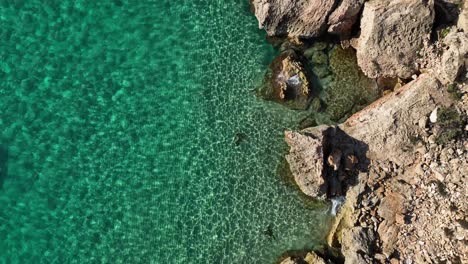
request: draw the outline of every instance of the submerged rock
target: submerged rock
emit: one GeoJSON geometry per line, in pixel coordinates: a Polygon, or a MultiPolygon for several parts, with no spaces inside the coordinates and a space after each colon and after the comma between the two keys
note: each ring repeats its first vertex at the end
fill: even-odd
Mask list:
{"type": "Polygon", "coordinates": [[[251,0],[255,15],[259,22],[259,28],[264,28],[269,36],[306,37],[304,38],[316,37],[326,30],[327,26],[327,17],[333,10],[336,0],[316,0],[312,1],[304,0],[285,0],[281,1],[273,0],[251,0]]]}
{"type": "Polygon", "coordinates": [[[418,54],[422,47],[424,40],[429,38],[434,20],[434,0],[373,0],[365,3],[361,21],[361,31],[356,48],[358,63],[361,68],[366,75],[372,78],[382,77],[392,77],[396,76],[406,79],[410,78],[417,70],[415,62],[418,58],[418,54]]]}
{"type": "Polygon", "coordinates": [[[307,109],[312,97],[310,77],[309,77],[305,66],[304,59],[292,50],[287,50],[274,59],[270,65],[268,73],[266,75],[264,83],[257,92],[263,98],[281,103],[293,109],[307,109]]]}
{"type": "Polygon", "coordinates": [[[330,116],[331,120],[337,121],[363,108],[370,103],[377,99],[380,95],[380,91],[376,81],[366,77],[358,67],[356,59],[356,53],[351,49],[343,49],[336,45],[329,53],[329,64],[328,68],[331,74],[328,79],[322,79],[321,82],[323,89],[322,96],[327,106],[326,111],[330,116]]]}

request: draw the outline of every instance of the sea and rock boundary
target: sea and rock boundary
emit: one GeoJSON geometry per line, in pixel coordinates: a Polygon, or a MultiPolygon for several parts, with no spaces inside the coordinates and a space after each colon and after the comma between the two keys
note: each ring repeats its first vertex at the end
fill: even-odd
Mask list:
{"type": "MultiPolygon", "coordinates": [[[[261,94],[267,99],[282,103],[294,109],[307,109],[312,106],[315,112],[328,105],[331,118],[317,118],[303,126],[303,131],[285,131],[285,139],[290,148],[286,158],[295,181],[302,192],[314,199],[327,200],[340,198],[345,201],[335,216],[323,250],[295,254],[279,260],[282,264],[307,263],[468,263],[468,183],[468,126],[468,2],[455,0],[264,0],[251,0],[252,9],[259,22],[259,27],[265,29],[269,37],[282,45],[283,52],[273,65],[261,94]],[[357,65],[365,76],[354,78],[347,84],[340,83],[334,75],[329,89],[361,90],[362,86],[366,86],[364,91],[379,89],[380,98],[369,97],[361,103],[366,106],[336,112],[334,105],[317,99],[319,93],[313,86],[316,81],[329,78],[321,65],[331,57],[320,48],[323,42],[334,43],[355,51],[357,65]],[[314,47],[311,54],[300,47],[308,45],[314,47]],[[312,61],[310,75],[307,68],[308,61],[312,61]]],[[[344,72],[336,71],[337,77],[344,72]]],[[[361,92],[354,97],[360,98],[361,92]]]]}

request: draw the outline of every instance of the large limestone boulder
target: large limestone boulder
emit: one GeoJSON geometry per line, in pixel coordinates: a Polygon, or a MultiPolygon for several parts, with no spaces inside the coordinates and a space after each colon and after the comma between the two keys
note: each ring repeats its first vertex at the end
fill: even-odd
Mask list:
{"type": "Polygon", "coordinates": [[[294,177],[295,181],[303,193],[312,197],[323,200],[327,198],[327,193],[328,185],[325,178],[324,157],[324,148],[323,150],[325,131],[320,131],[316,135],[304,134],[296,132],[286,131],[285,134],[285,139],[290,148],[289,154],[286,155],[286,159],[289,164],[291,172],[294,177]]]}
{"type": "Polygon", "coordinates": [[[434,17],[434,0],[372,0],[365,3],[361,21],[361,33],[356,46],[357,52],[358,64],[366,75],[372,78],[383,77],[393,77],[397,76],[405,79],[410,78],[417,70],[416,62],[425,39],[428,39],[432,28],[434,17]]]}
{"type": "Polygon", "coordinates": [[[251,0],[255,15],[259,22],[259,27],[265,29],[269,36],[307,37],[317,37],[327,29],[327,18],[334,8],[336,0],[316,0],[312,1],[308,0],[251,0]]]}
{"type": "Polygon", "coordinates": [[[271,100],[285,105],[293,109],[298,109],[305,110],[308,106],[312,98],[311,85],[310,77],[306,68],[305,65],[304,59],[293,50],[287,50],[274,59],[270,65],[263,84],[258,91],[258,95],[267,100],[271,100]]]}
{"type": "Polygon", "coordinates": [[[291,38],[300,37],[306,38],[317,37],[326,32],[343,36],[348,36],[353,26],[357,20],[365,0],[345,0],[341,1],[335,0],[316,0],[312,1],[308,0],[251,0],[253,10],[259,22],[259,28],[264,28],[269,36],[282,37],[286,36],[291,38]]]}
{"type": "MultiPolygon", "coordinates": [[[[340,126],[347,134],[367,144],[369,148],[368,157],[379,160],[390,160],[398,164],[405,164],[413,159],[413,154],[404,150],[404,145],[412,145],[408,136],[416,133],[418,126],[409,124],[417,124],[421,118],[430,114],[436,106],[435,100],[435,96],[440,94],[441,84],[433,75],[426,74],[422,74],[415,80],[402,87],[397,91],[378,100],[359,112],[355,114],[340,126]]],[[[438,100],[443,101],[439,97],[438,100]]]]}

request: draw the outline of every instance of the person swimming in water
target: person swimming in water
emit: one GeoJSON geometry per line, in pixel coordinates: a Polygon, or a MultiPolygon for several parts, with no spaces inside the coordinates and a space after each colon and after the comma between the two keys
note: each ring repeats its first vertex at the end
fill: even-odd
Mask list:
{"type": "Polygon", "coordinates": [[[263,233],[270,238],[274,238],[272,239],[276,240],[276,237],[273,231],[273,228],[271,224],[269,225],[268,226],[266,230],[265,229],[263,233]]]}
{"type": "Polygon", "coordinates": [[[239,132],[235,134],[233,138],[233,143],[237,146],[241,144],[243,142],[248,138],[246,134],[241,132],[239,132]]]}

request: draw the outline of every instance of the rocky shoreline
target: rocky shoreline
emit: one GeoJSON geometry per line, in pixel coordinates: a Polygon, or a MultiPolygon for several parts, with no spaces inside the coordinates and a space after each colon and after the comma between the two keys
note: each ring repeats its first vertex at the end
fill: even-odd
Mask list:
{"type": "Polygon", "coordinates": [[[251,0],[252,8],[259,22],[260,28],[264,28],[269,36],[280,40],[283,52],[273,63],[260,94],[267,99],[282,103],[294,109],[312,109],[313,114],[300,131],[285,131],[285,140],[291,148],[286,158],[295,181],[302,192],[314,199],[327,200],[344,196],[344,203],[333,221],[324,250],[315,252],[304,252],[285,257],[280,263],[468,263],[468,187],[466,179],[468,172],[468,73],[468,2],[452,0],[321,0],[315,1],[295,0],[251,0]],[[355,51],[356,64],[337,71],[337,65],[347,65],[346,60],[334,59],[339,46],[355,51]],[[359,68],[362,72],[352,75],[352,68],[359,68]],[[347,100],[338,100],[342,92],[347,100]]]}

